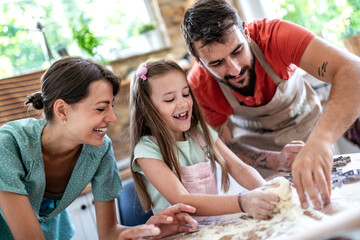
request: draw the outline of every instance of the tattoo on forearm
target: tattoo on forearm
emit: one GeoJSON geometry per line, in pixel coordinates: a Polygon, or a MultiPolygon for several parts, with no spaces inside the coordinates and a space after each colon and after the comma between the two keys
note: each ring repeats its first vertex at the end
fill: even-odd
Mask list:
{"type": "Polygon", "coordinates": [[[328,62],[324,62],[321,67],[318,68],[318,74],[320,77],[324,77],[325,71],[326,73],[326,68],[328,64],[328,62]]]}
{"type": "Polygon", "coordinates": [[[253,147],[243,144],[237,143],[239,142],[235,142],[231,144],[228,144],[228,147],[241,159],[246,163],[252,166],[259,166],[266,167],[269,154],[258,150],[253,147]]]}

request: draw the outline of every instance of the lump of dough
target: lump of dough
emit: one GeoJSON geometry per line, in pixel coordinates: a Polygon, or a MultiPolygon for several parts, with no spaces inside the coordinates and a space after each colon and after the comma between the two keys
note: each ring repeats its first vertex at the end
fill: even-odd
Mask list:
{"type": "Polygon", "coordinates": [[[279,195],[280,200],[275,207],[273,211],[273,213],[277,213],[281,211],[283,209],[288,209],[292,207],[293,207],[293,203],[291,201],[292,195],[292,191],[290,182],[283,177],[277,177],[272,180],[271,180],[270,184],[279,184],[279,186],[265,189],[265,191],[275,193],[278,197],[279,195]]]}

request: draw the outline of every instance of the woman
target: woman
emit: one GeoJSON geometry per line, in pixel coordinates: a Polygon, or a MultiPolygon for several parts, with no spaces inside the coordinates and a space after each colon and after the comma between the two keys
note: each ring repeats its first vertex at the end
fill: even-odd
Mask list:
{"type": "Polygon", "coordinates": [[[124,239],[173,234],[179,231],[187,231],[196,229],[197,225],[196,221],[187,214],[181,212],[195,212],[194,208],[184,205],[177,205],[169,208],[149,219],[148,224],[130,229],[118,224],[116,216],[114,200],[121,192],[121,182],[114,155],[111,141],[105,134],[110,123],[116,120],[113,104],[114,98],[120,89],[120,78],[104,67],[91,61],[75,57],[69,57],[56,61],[42,77],[42,92],[35,93],[29,96],[26,104],[30,104],[37,109],[44,109],[44,119],[38,119],[28,118],[7,123],[0,127],[0,193],[0,239],[71,239],[74,233],[72,225],[66,209],[71,203],[83,190],[90,181],[92,185],[92,192],[94,196],[98,233],[100,239],[124,239]]]}

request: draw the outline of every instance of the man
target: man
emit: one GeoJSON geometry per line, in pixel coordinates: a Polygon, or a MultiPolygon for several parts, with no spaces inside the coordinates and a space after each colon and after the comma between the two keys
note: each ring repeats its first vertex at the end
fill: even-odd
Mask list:
{"type": "Polygon", "coordinates": [[[359,102],[360,88],[360,61],[356,56],[337,49],[302,27],[280,20],[261,20],[245,25],[239,18],[236,11],[225,0],[198,0],[194,6],[186,11],[181,28],[188,49],[195,58],[197,63],[190,72],[188,78],[191,87],[209,124],[218,129],[222,139],[247,163],[254,159],[254,164],[281,170],[285,158],[280,155],[287,155],[291,166],[294,181],[303,209],[308,207],[307,197],[311,200],[317,209],[322,208],[323,204],[330,202],[331,187],[332,145],[344,132],[360,113],[360,104],[351,104],[359,102]],[[310,87],[298,73],[295,67],[300,67],[311,75],[321,80],[332,84],[331,93],[326,107],[320,118],[321,107],[318,99],[310,87]],[[229,124],[238,126],[238,141],[234,140],[229,124]],[[307,141],[303,147],[299,142],[291,142],[295,140],[307,141]],[[259,149],[282,150],[281,152],[263,151],[259,149]],[[290,142],[290,146],[285,143],[290,142]]]}

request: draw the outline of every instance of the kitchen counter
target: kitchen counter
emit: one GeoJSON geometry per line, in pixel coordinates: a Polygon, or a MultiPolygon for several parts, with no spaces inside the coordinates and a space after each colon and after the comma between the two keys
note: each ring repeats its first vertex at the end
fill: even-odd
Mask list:
{"type": "MultiPolygon", "coordinates": [[[[184,239],[219,239],[223,240],[238,239],[250,239],[254,240],[259,239],[326,239],[334,237],[348,237],[345,239],[359,239],[360,233],[360,181],[351,183],[339,184],[332,189],[331,203],[324,207],[320,212],[310,208],[306,211],[301,210],[295,188],[292,189],[293,196],[292,201],[296,206],[284,214],[283,213],[275,215],[270,219],[264,220],[256,220],[243,213],[218,216],[204,217],[195,217],[199,223],[199,231],[193,233],[179,234],[167,237],[163,239],[175,239],[179,240],[184,239]]],[[[339,168],[344,172],[353,169],[360,169],[360,153],[354,154],[343,154],[343,156],[351,156],[351,161],[346,166],[339,168]]],[[[289,173],[280,173],[272,176],[273,177],[281,175],[285,176],[289,173]]],[[[237,192],[244,190],[241,187],[237,192]]]]}

